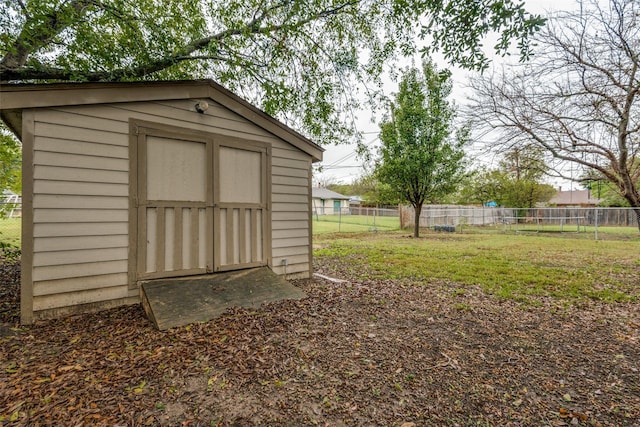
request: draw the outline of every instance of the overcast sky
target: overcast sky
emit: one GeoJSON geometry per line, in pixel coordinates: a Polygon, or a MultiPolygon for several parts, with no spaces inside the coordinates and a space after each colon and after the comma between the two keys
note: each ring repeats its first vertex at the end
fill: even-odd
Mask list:
{"type": "MultiPolygon", "coordinates": [[[[326,146],[323,160],[321,164],[322,172],[314,171],[314,181],[350,183],[363,174],[362,160],[358,159],[355,152],[355,147],[351,145],[341,145],[337,146],[326,146]]],[[[525,7],[529,12],[540,14],[544,16],[549,12],[567,10],[575,10],[579,7],[575,0],[525,0],[525,7]]],[[[446,62],[434,58],[440,68],[449,68],[453,74],[453,93],[451,99],[458,104],[463,104],[469,92],[465,87],[467,82],[468,72],[449,66],[446,62]]],[[[358,130],[364,133],[364,143],[374,150],[378,142],[379,125],[370,122],[369,114],[363,112],[358,115],[358,130]]],[[[398,83],[389,79],[385,84],[385,91],[387,95],[397,92],[398,83]]],[[[572,184],[558,181],[549,182],[556,186],[563,185],[567,190],[572,184]]],[[[497,64],[503,61],[501,57],[496,57],[493,62],[497,64]]],[[[487,158],[485,162],[491,162],[492,158],[487,158]]],[[[419,59],[415,60],[419,64],[419,59]]]]}

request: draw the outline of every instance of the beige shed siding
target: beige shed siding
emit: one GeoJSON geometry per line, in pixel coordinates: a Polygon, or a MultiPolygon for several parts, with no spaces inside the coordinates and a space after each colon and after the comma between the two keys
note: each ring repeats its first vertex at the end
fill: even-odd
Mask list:
{"type": "Polygon", "coordinates": [[[128,216],[128,131],[109,120],[89,117],[83,118],[65,111],[38,110],[34,116],[33,199],[33,248],[33,308],[36,312],[130,297],[126,281],[128,216]]]}
{"type": "Polygon", "coordinates": [[[63,281],[39,281],[34,288],[34,295],[37,296],[45,295],[54,293],[55,294],[80,291],[99,288],[110,287],[114,283],[120,283],[127,280],[127,275],[124,273],[116,273],[114,274],[105,274],[98,276],[73,278],[69,278],[63,281]]]}
{"type": "Polygon", "coordinates": [[[290,150],[273,148],[272,155],[272,243],[273,270],[280,274],[308,276],[311,268],[309,264],[309,237],[310,233],[309,214],[310,209],[308,196],[311,186],[309,175],[311,163],[309,158],[302,158],[301,153],[290,150]],[[284,258],[288,264],[286,268],[282,265],[284,258]]]}
{"type": "Polygon", "coordinates": [[[206,114],[194,114],[195,99],[57,108],[35,110],[33,168],[34,181],[33,200],[34,211],[33,244],[33,309],[36,313],[35,318],[48,317],[47,311],[58,311],[74,305],[89,307],[96,303],[136,300],[137,290],[129,290],[127,282],[128,254],[128,221],[129,119],[137,119],[269,143],[272,149],[272,267],[280,274],[308,276],[310,271],[309,259],[309,217],[308,192],[311,184],[309,176],[310,160],[309,156],[217,103],[210,101],[206,114]],[[286,273],[281,262],[286,258],[288,262],[286,273]]]}

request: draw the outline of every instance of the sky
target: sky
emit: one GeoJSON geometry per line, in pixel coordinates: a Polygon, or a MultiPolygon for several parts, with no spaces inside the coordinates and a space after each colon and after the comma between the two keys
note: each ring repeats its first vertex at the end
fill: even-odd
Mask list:
{"type": "MultiPolygon", "coordinates": [[[[315,166],[322,168],[319,172],[314,169],[314,185],[331,183],[342,183],[347,184],[352,182],[364,173],[363,162],[356,154],[355,145],[339,145],[325,146],[323,161],[315,166]]],[[[433,57],[439,68],[447,68],[452,71],[453,91],[450,99],[458,105],[463,105],[469,95],[469,90],[465,88],[469,73],[463,70],[448,65],[444,60],[433,57]]],[[[568,10],[575,10],[578,6],[576,0],[524,0],[525,8],[530,12],[545,16],[550,12],[568,10]]],[[[371,115],[363,111],[358,114],[358,130],[364,134],[363,142],[375,153],[379,141],[378,137],[379,131],[378,125],[370,120],[371,115]]],[[[384,90],[387,97],[398,91],[398,82],[387,78],[384,82],[384,90]]],[[[548,182],[556,187],[562,186],[565,191],[574,188],[577,184],[551,178],[548,182]]],[[[493,57],[494,65],[499,65],[506,60],[499,57],[493,57]]],[[[494,156],[487,156],[484,161],[490,166],[494,156]]],[[[414,61],[419,65],[419,56],[414,61]]],[[[473,155],[473,147],[468,152],[473,155]]],[[[378,121],[382,118],[376,117],[378,121]]]]}

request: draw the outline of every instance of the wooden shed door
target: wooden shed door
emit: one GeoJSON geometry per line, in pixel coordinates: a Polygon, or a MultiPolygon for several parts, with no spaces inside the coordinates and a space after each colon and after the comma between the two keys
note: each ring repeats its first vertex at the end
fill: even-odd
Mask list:
{"type": "Polygon", "coordinates": [[[201,274],[211,270],[212,234],[212,184],[211,180],[212,144],[205,139],[190,138],[165,132],[156,132],[152,129],[144,129],[138,137],[138,226],[137,279],[179,276],[193,274],[201,274]]]}
{"type": "Polygon", "coordinates": [[[269,234],[267,181],[268,155],[267,146],[242,145],[231,141],[215,142],[214,161],[214,242],[214,265],[216,271],[267,265],[269,257],[268,241],[267,237],[269,234]]]}
{"type": "Polygon", "coordinates": [[[135,277],[134,281],[148,279],[191,275],[267,265],[269,261],[270,235],[268,205],[268,147],[263,144],[161,126],[148,127],[139,125],[135,127],[136,137],[135,161],[132,161],[135,196],[136,217],[133,225],[137,230],[136,254],[133,258],[135,277]]]}

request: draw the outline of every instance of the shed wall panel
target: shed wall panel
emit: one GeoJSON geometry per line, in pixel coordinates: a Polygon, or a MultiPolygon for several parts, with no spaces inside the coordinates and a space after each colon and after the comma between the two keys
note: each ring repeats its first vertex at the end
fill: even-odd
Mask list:
{"type": "Polygon", "coordinates": [[[288,267],[295,265],[308,265],[308,254],[304,254],[300,255],[288,255],[281,257],[274,258],[274,265],[278,266],[282,265],[282,260],[286,258],[288,262],[288,267]]]}
{"type": "Polygon", "coordinates": [[[273,267],[273,271],[277,274],[282,275],[286,275],[287,279],[300,278],[308,278],[309,267],[308,263],[302,263],[293,265],[289,264],[286,268],[281,265],[273,267]]]}
{"type": "Polygon", "coordinates": [[[116,132],[126,134],[128,133],[128,125],[123,125],[121,117],[112,118],[108,117],[103,114],[84,114],[85,109],[75,107],[71,107],[67,109],[51,109],[45,110],[38,116],[38,122],[42,123],[46,123],[54,125],[62,125],[74,128],[82,127],[82,128],[111,133],[116,132]]]}
{"type": "Polygon", "coordinates": [[[283,221],[274,222],[272,229],[275,233],[276,230],[300,229],[308,229],[308,223],[309,225],[308,218],[304,220],[300,220],[296,221],[295,220],[283,221]]]}
{"type": "Polygon", "coordinates": [[[126,234],[121,235],[89,236],[53,237],[40,237],[34,239],[34,250],[39,253],[54,252],[74,250],[80,250],[108,248],[119,248],[126,247],[128,243],[128,238],[126,234]]]}
{"type": "Polygon", "coordinates": [[[128,150],[126,146],[93,143],[92,145],[82,141],[68,140],[56,138],[41,138],[36,141],[35,150],[65,153],[118,158],[128,158],[128,150]]]}
{"type": "Polygon", "coordinates": [[[77,155],[66,153],[58,153],[46,151],[34,151],[34,165],[46,165],[62,167],[81,168],[100,170],[128,171],[128,159],[115,158],[81,155],[77,155]]]}
{"type": "Polygon", "coordinates": [[[115,247],[108,247],[106,248],[74,250],[65,250],[42,252],[35,252],[33,267],[61,265],[73,265],[81,263],[87,263],[109,261],[127,260],[127,248],[115,247]]]}
{"type": "MultiPolygon", "coordinates": [[[[302,187],[306,188],[309,182],[308,177],[293,177],[278,175],[272,175],[272,185],[286,185],[302,187]]],[[[284,194],[290,194],[286,191],[280,191],[284,194]]],[[[307,195],[306,191],[304,194],[307,195]]]]}
{"type": "Polygon", "coordinates": [[[308,238],[308,230],[305,222],[305,226],[300,228],[293,228],[289,227],[284,229],[274,229],[272,232],[273,239],[280,239],[296,237],[299,238],[308,238]]]}
{"type": "Polygon", "coordinates": [[[33,203],[35,208],[66,209],[128,209],[129,198],[125,196],[101,196],[71,195],[49,194],[39,194],[34,196],[33,203]]]}
{"type": "Polygon", "coordinates": [[[62,181],[85,182],[123,184],[128,184],[129,177],[126,171],[101,170],[80,168],[60,167],[40,165],[34,166],[34,176],[36,180],[55,180],[62,181]]]}
{"type": "Polygon", "coordinates": [[[93,129],[89,127],[85,127],[85,121],[80,121],[74,126],[69,126],[62,124],[45,123],[37,121],[35,128],[36,135],[46,137],[50,137],[54,136],[60,139],[64,139],[89,142],[93,144],[98,144],[128,146],[128,129],[120,132],[112,131],[106,131],[93,129]]]}
{"type": "Polygon", "coordinates": [[[104,261],[88,263],[80,263],[63,265],[35,267],[33,274],[35,282],[46,280],[51,280],[78,277],[90,277],[98,275],[119,273],[126,272],[127,264],[127,259],[120,261],[104,261]]]}
{"type": "Polygon", "coordinates": [[[273,244],[279,248],[283,248],[303,246],[308,243],[308,239],[305,235],[304,237],[287,237],[274,239],[275,243],[273,244]]]}
{"type": "Polygon", "coordinates": [[[105,196],[128,196],[128,186],[120,184],[98,183],[77,182],[50,180],[39,180],[34,183],[34,194],[76,195],[105,196]]]}
{"type": "Polygon", "coordinates": [[[308,203],[272,203],[272,209],[276,212],[308,212],[309,208],[308,203]]]}
{"type": "Polygon", "coordinates": [[[299,212],[277,211],[272,212],[272,219],[275,223],[281,221],[308,221],[308,212],[299,212]]]}
{"type": "Polygon", "coordinates": [[[79,290],[71,292],[54,294],[38,297],[40,296],[34,296],[34,311],[46,310],[63,307],[106,301],[128,297],[128,289],[126,285],[121,286],[103,287],[97,289],[79,290]]]}
{"type": "Polygon", "coordinates": [[[67,223],[42,222],[34,224],[34,237],[54,237],[77,236],[93,236],[119,234],[128,234],[128,224],[123,222],[82,223],[81,222],[67,223]]]}
{"type": "Polygon", "coordinates": [[[112,209],[34,209],[34,221],[38,223],[43,222],[63,223],[66,222],[83,222],[85,223],[96,222],[100,223],[105,222],[126,222],[128,218],[126,210],[112,209]]]}
{"type": "Polygon", "coordinates": [[[309,247],[305,245],[299,246],[290,246],[279,248],[273,248],[273,258],[282,257],[286,257],[295,255],[308,254],[309,252],[309,247]]]}
{"type": "Polygon", "coordinates": [[[272,184],[272,188],[273,194],[289,194],[308,195],[308,187],[295,185],[290,185],[272,184]]]}
{"type": "Polygon", "coordinates": [[[272,198],[272,202],[277,203],[292,203],[306,205],[308,204],[308,195],[299,194],[275,193],[272,198]]]}
{"type": "MultiPolygon", "coordinates": [[[[272,163],[274,169],[277,167],[282,167],[284,171],[291,169],[303,170],[303,171],[307,172],[309,167],[309,160],[301,160],[289,157],[280,157],[274,155],[272,163]]],[[[280,155],[284,154],[284,151],[278,151],[280,155]]]]}
{"type": "Polygon", "coordinates": [[[88,277],[68,278],[61,280],[39,281],[34,288],[34,296],[43,296],[53,294],[71,292],[108,287],[119,286],[125,286],[127,283],[127,275],[123,273],[117,273],[115,274],[107,274],[88,277]]]}
{"type": "Polygon", "coordinates": [[[273,156],[276,157],[286,159],[300,160],[304,161],[308,163],[309,161],[309,157],[306,153],[302,152],[295,147],[277,146],[278,147],[273,147],[272,152],[273,156]]]}
{"type": "Polygon", "coordinates": [[[273,175],[276,176],[289,177],[308,178],[308,169],[303,169],[289,168],[281,166],[273,166],[273,175]]]}

